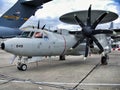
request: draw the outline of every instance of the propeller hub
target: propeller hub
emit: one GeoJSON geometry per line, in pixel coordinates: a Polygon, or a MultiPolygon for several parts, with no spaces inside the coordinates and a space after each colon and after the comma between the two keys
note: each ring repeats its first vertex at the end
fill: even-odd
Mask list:
{"type": "Polygon", "coordinates": [[[82,31],[85,36],[90,36],[92,34],[92,30],[91,27],[84,27],[82,31]]]}

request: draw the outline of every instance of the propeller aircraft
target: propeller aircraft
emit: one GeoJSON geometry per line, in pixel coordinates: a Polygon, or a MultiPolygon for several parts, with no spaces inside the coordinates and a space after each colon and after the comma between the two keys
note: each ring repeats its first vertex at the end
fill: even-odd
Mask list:
{"type": "Polygon", "coordinates": [[[88,10],[73,12],[65,14],[64,15],[60,17],[60,20],[66,23],[74,24],[78,24],[83,29],[80,31],[76,31],[60,30],[50,31],[44,28],[46,27],[44,26],[41,28],[40,29],[38,24],[38,28],[31,28],[28,30],[23,32],[20,36],[21,37],[17,37],[4,41],[1,45],[2,50],[4,50],[15,55],[13,56],[15,57],[19,56],[17,68],[20,70],[24,71],[27,70],[27,66],[25,62],[27,60],[30,58],[38,56],[59,56],[60,61],[61,60],[65,60],[65,55],[84,55],[84,59],[86,59],[88,55],[89,52],[93,53],[97,53],[102,54],[101,57],[101,64],[105,65],[107,64],[108,54],[109,53],[111,52],[111,47],[110,49],[109,45],[106,34],[107,35],[115,34],[113,30],[109,30],[103,29],[105,30],[99,29],[94,29],[96,28],[98,24],[103,23],[110,22],[116,19],[117,19],[118,15],[114,13],[109,11],[95,10],[91,10],[91,4],[88,10]],[[26,57],[23,62],[22,61],[22,57],[26,57]],[[68,33],[63,33],[66,32],[68,33]]]}

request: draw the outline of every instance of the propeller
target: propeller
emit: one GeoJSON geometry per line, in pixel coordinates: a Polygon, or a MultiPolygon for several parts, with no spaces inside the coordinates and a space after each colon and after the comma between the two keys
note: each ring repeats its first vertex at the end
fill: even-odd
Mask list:
{"type": "Polygon", "coordinates": [[[40,19],[38,22],[37,29],[40,29],[40,19]]]}
{"type": "Polygon", "coordinates": [[[44,27],[40,28],[43,30],[45,28],[46,24],[42,26],[44,27]]]}
{"type": "Polygon", "coordinates": [[[107,30],[95,30],[95,29],[100,22],[109,12],[105,12],[98,17],[95,21],[96,22],[91,23],[91,4],[88,10],[88,14],[87,17],[86,24],[85,24],[80,20],[76,14],[74,14],[74,16],[75,20],[82,29],[82,37],[79,39],[78,40],[73,46],[72,49],[75,49],[85,38],[86,40],[85,54],[84,57],[87,58],[89,50],[89,48],[92,44],[93,46],[93,42],[97,45],[100,50],[100,52],[101,54],[104,50],[102,46],[99,41],[98,41],[94,35],[99,34],[109,34],[113,33],[113,31],[107,30]]]}
{"type": "MultiPolygon", "coordinates": [[[[38,22],[37,29],[40,29],[40,20],[38,22]]],[[[42,26],[44,27],[41,28],[43,30],[45,28],[46,24],[42,26]]]]}

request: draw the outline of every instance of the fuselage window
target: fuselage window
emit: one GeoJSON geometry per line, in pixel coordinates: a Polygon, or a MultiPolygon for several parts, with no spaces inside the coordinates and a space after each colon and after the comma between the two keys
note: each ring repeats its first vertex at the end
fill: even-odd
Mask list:
{"type": "Polygon", "coordinates": [[[39,32],[36,32],[34,36],[36,38],[42,38],[43,37],[43,33],[39,32]]]}

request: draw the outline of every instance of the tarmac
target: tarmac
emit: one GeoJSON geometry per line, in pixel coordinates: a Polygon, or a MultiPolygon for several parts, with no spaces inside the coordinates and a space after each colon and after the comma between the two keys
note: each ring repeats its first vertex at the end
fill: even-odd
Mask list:
{"type": "Polygon", "coordinates": [[[28,70],[26,71],[19,71],[16,67],[16,61],[11,65],[9,60],[11,59],[13,55],[10,54],[0,50],[0,90],[120,90],[120,54],[119,50],[118,52],[116,51],[111,53],[110,52],[108,65],[101,65],[100,62],[101,56],[99,55],[90,55],[86,61],[83,60],[83,56],[66,56],[66,60],[64,61],[59,61],[59,58],[57,57],[53,57],[45,59],[41,61],[36,65],[36,63],[31,63],[27,64],[28,66],[28,70]]]}

